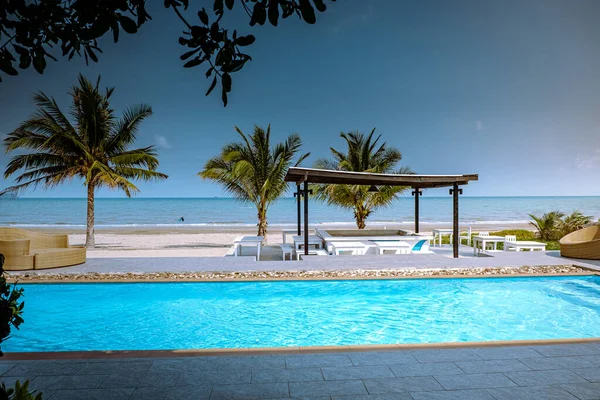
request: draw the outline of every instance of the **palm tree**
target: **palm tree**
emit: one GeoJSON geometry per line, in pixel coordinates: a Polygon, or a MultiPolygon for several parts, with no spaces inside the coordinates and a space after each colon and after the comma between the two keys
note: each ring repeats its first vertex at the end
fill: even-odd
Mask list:
{"type": "Polygon", "coordinates": [[[556,235],[556,231],[561,222],[561,220],[564,216],[564,213],[557,211],[552,211],[542,215],[540,218],[532,214],[528,214],[532,220],[530,224],[535,227],[538,232],[538,235],[541,240],[553,240],[556,235]]]}
{"type": "MultiPolygon", "coordinates": [[[[347,171],[381,173],[412,174],[411,168],[405,167],[394,169],[397,163],[401,160],[402,156],[399,150],[392,147],[388,147],[386,143],[378,144],[381,136],[373,139],[375,129],[367,136],[359,132],[341,133],[340,136],[346,141],[347,147],[346,153],[330,148],[333,155],[333,160],[325,159],[316,160],[314,168],[347,171]]],[[[366,225],[366,220],[375,209],[389,205],[403,192],[409,187],[393,186],[380,186],[377,191],[370,190],[369,186],[355,185],[327,184],[329,185],[314,185],[313,189],[315,198],[330,205],[334,205],[353,210],[358,229],[364,229],[366,225]]]]}
{"type": "Polygon", "coordinates": [[[15,180],[15,185],[5,189],[2,193],[22,191],[27,188],[42,185],[47,188],[53,187],[65,181],[80,177],[87,187],[87,214],[86,247],[94,247],[94,192],[101,187],[123,190],[128,197],[139,190],[130,179],[153,180],[165,179],[168,175],[155,171],[159,164],[154,146],[135,149],[129,149],[135,140],[141,122],[153,113],[151,107],[144,104],[128,108],[118,120],[109,103],[114,88],[107,88],[105,92],[99,91],[100,76],[94,84],[81,75],[77,78],[79,85],[71,89],[72,106],[69,113],[71,120],[62,112],[54,99],[39,91],[33,98],[38,110],[32,118],[24,122],[3,140],[7,153],[17,150],[27,150],[27,154],[14,155],[3,174],[7,178],[18,171],[23,171],[15,180]]]}
{"type": "MultiPolygon", "coordinates": [[[[241,142],[228,143],[222,150],[220,155],[207,161],[202,172],[197,173],[201,178],[215,181],[224,186],[225,190],[240,200],[252,202],[257,208],[258,236],[267,236],[267,211],[270,204],[284,194],[288,188],[288,184],[284,179],[287,169],[292,165],[294,157],[299,151],[302,144],[300,137],[296,134],[289,135],[286,141],[271,147],[270,140],[270,124],[266,131],[256,125],[251,135],[244,134],[239,128],[235,128],[241,138],[241,142]]],[[[294,165],[299,165],[310,153],[306,153],[298,158],[294,165]]]]}

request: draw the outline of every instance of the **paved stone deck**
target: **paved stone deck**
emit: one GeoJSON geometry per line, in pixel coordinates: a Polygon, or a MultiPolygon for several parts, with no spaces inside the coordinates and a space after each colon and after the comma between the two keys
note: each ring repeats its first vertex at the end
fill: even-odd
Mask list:
{"type": "MultiPolygon", "coordinates": [[[[89,258],[86,263],[77,266],[35,271],[36,274],[77,273],[97,272],[102,273],[125,273],[129,272],[142,273],[167,272],[260,271],[336,270],[349,270],[414,269],[451,268],[479,268],[548,265],[565,265],[570,264],[582,266],[600,271],[600,261],[578,260],[561,257],[558,251],[536,252],[496,252],[492,256],[474,257],[470,247],[461,246],[461,258],[451,258],[451,248],[447,246],[442,248],[434,248],[435,253],[431,254],[343,256],[312,256],[302,261],[262,261],[258,262],[242,257],[178,257],[144,258],[140,257],[108,258],[89,258]]],[[[32,273],[32,270],[23,273],[32,273]]]]}
{"type": "Polygon", "coordinates": [[[459,400],[585,400],[600,399],[600,342],[577,344],[400,351],[244,356],[63,360],[31,361],[0,361],[1,380],[10,385],[19,380],[31,379],[30,387],[43,392],[45,400],[104,400],[249,399],[396,400],[459,400]]]}

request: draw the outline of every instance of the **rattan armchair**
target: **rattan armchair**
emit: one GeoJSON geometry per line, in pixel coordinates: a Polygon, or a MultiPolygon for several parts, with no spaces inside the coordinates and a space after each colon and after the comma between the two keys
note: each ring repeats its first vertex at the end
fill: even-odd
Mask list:
{"type": "Polygon", "coordinates": [[[4,254],[5,258],[4,270],[21,270],[42,269],[62,267],[84,263],[86,260],[86,249],[82,247],[68,245],[68,235],[53,235],[38,233],[16,228],[6,227],[0,227],[0,253],[4,254]]]}
{"type": "Polygon", "coordinates": [[[592,259],[596,260],[600,259],[600,228],[598,225],[594,225],[578,230],[567,235],[560,239],[560,248],[561,256],[582,259],[592,259]]]}

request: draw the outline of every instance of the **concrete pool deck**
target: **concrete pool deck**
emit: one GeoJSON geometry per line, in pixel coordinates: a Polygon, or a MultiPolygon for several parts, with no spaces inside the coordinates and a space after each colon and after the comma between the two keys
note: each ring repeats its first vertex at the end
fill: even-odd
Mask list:
{"type": "Polygon", "coordinates": [[[56,274],[115,273],[203,272],[290,271],[312,270],[317,271],[340,270],[425,269],[484,268],[530,266],[575,265],[594,270],[600,271],[600,261],[588,260],[580,260],[561,257],[559,251],[533,252],[494,252],[491,256],[473,257],[472,247],[460,246],[461,258],[451,258],[451,248],[446,246],[439,248],[433,248],[434,253],[429,254],[344,256],[312,256],[302,261],[263,261],[257,262],[244,257],[131,257],[109,258],[88,258],[85,264],[69,267],[30,271],[10,271],[10,275],[27,274],[56,274]]]}
{"type": "Polygon", "coordinates": [[[583,400],[600,399],[600,341],[587,343],[496,347],[472,347],[426,350],[367,351],[325,353],[155,358],[89,359],[60,359],[37,361],[0,360],[1,381],[10,386],[17,380],[30,379],[30,388],[43,392],[45,400],[104,399],[108,400],[165,399],[215,400],[220,399],[282,399],[367,400],[401,399],[408,400],[444,399],[485,400],[583,400]]]}

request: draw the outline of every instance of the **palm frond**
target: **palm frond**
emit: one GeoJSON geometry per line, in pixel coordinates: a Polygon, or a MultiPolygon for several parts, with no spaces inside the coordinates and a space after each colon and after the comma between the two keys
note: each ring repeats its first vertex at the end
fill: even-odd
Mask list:
{"type": "Polygon", "coordinates": [[[115,173],[128,179],[133,179],[147,181],[158,181],[163,180],[169,178],[166,174],[152,170],[144,169],[145,168],[127,167],[119,166],[114,169],[115,173]]]}
{"type": "Polygon", "coordinates": [[[129,108],[125,111],[122,118],[115,124],[113,133],[112,131],[107,138],[105,147],[107,152],[111,154],[122,152],[135,141],[141,123],[148,117],[152,115],[152,108],[146,104],[141,104],[129,108]]]}
{"type": "Polygon", "coordinates": [[[126,166],[137,167],[142,166],[150,170],[155,170],[159,164],[156,151],[154,146],[149,146],[143,148],[120,152],[108,158],[109,162],[116,166],[126,166]]]}
{"type": "Polygon", "coordinates": [[[60,109],[55,99],[46,95],[42,92],[39,92],[34,95],[34,102],[40,111],[37,112],[42,112],[44,116],[46,116],[53,120],[62,130],[73,131],[75,130],[68,119],[60,109]]]}
{"type": "Polygon", "coordinates": [[[51,167],[60,166],[65,164],[65,160],[62,156],[50,153],[31,153],[14,156],[10,161],[5,171],[4,175],[5,179],[20,169],[28,170],[47,166],[51,167]]]}

